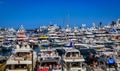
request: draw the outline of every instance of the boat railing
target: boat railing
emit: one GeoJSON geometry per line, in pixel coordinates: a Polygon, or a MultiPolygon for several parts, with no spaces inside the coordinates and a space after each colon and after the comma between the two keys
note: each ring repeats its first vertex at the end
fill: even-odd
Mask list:
{"type": "Polygon", "coordinates": [[[39,60],[37,61],[42,61],[46,60],[50,61],[48,60],[53,60],[54,62],[54,60],[59,62],[61,58],[59,57],[41,57],[37,59],[39,60]]]}
{"type": "Polygon", "coordinates": [[[15,57],[14,59],[15,61],[22,60],[20,61],[26,60],[22,57],[15,57]]]}
{"type": "Polygon", "coordinates": [[[46,52],[42,52],[38,54],[42,57],[59,57],[58,53],[54,52],[49,52],[51,53],[46,52]]]}
{"type": "Polygon", "coordinates": [[[50,69],[56,71],[56,70],[60,70],[61,71],[62,69],[61,65],[59,64],[55,65],[51,65],[47,66],[40,66],[39,64],[38,69],[39,70],[46,70],[50,69]]]}
{"type": "Polygon", "coordinates": [[[56,58],[54,57],[58,58],[60,56],[41,56],[41,58],[56,58]]]}
{"type": "Polygon", "coordinates": [[[117,67],[119,67],[120,69],[120,57],[116,57],[118,58],[115,58],[115,63],[116,61],[117,67]]]}
{"type": "Polygon", "coordinates": [[[22,61],[27,60],[31,60],[31,58],[27,58],[21,57],[11,57],[10,60],[18,61],[18,60],[22,61]]]}
{"type": "Polygon", "coordinates": [[[83,56],[73,56],[71,57],[65,57],[65,59],[83,59],[83,56]]]}
{"type": "Polygon", "coordinates": [[[66,56],[63,58],[68,59],[72,59],[70,58],[77,59],[83,59],[83,56],[81,55],[77,55],[76,53],[76,56],[70,55],[71,56],[66,56]]]}
{"type": "Polygon", "coordinates": [[[31,65],[27,65],[29,66],[23,66],[25,67],[20,66],[17,68],[15,68],[15,66],[10,68],[8,67],[7,66],[6,71],[33,71],[31,69],[31,65]]]}
{"type": "Polygon", "coordinates": [[[27,69],[18,69],[16,70],[6,70],[9,71],[27,71],[27,69]]]}

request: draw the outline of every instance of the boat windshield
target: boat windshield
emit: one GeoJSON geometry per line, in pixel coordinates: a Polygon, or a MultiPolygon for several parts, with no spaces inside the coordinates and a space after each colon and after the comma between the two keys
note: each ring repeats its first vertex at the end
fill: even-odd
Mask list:
{"type": "Polygon", "coordinates": [[[79,56],[79,52],[68,52],[66,55],[66,57],[78,57],[79,56]]]}
{"type": "Polygon", "coordinates": [[[27,69],[29,67],[25,64],[11,64],[13,65],[9,65],[8,64],[7,69],[12,69],[10,70],[17,69],[27,69]]]}
{"type": "Polygon", "coordinates": [[[10,43],[3,43],[3,45],[10,45],[10,43]]]}
{"type": "Polygon", "coordinates": [[[95,43],[91,43],[91,45],[96,46],[96,44],[95,43]]]}
{"type": "Polygon", "coordinates": [[[13,57],[16,57],[13,59],[18,60],[31,60],[31,54],[28,52],[17,52],[16,55],[15,53],[13,57]]]}
{"type": "Polygon", "coordinates": [[[43,70],[47,68],[48,69],[56,70],[61,69],[61,65],[57,62],[40,62],[42,63],[38,64],[38,70],[43,70]]]}
{"type": "Polygon", "coordinates": [[[71,65],[71,67],[81,67],[82,65],[82,63],[78,62],[72,62],[71,65]]]}

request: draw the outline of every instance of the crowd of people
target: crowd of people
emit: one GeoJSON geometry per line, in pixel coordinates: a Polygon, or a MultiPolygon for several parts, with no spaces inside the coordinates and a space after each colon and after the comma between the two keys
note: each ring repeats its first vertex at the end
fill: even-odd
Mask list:
{"type": "Polygon", "coordinates": [[[45,64],[44,66],[38,65],[38,71],[45,70],[49,71],[56,70],[60,70],[62,68],[60,64],[56,64],[52,63],[54,64],[48,64],[50,65],[45,64]]]}
{"type": "Polygon", "coordinates": [[[49,56],[55,57],[53,56],[58,56],[58,53],[53,51],[45,51],[44,53],[44,51],[40,53],[40,56],[51,57],[49,56]]]}
{"type": "Polygon", "coordinates": [[[108,68],[115,68],[117,71],[117,65],[115,59],[112,55],[107,56],[105,55],[98,56],[91,53],[90,53],[88,57],[86,59],[86,63],[91,66],[95,68],[96,68],[102,65],[105,65],[106,70],[108,68]]]}

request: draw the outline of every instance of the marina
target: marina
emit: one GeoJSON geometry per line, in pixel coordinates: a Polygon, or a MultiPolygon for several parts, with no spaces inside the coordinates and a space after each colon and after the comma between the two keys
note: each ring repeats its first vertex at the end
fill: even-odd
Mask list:
{"type": "Polygon", "coordinates": [[[0,0],[0,71],[120,71],[120,8],[120,0],[0,0]]]}
{"type": "MultiPolygon", "coordinates": [[[[26,30],[22,25],[18,30],[12,29],[0,30],[0,46],[1,44],[0,51],[0,71],[120,71],[120,38],[119,40],[120,35],[119,30],[118,30],[120,26],[120,22],[118,22],[114,27],[110,25],[102,27],[97,27],[99,28],[94,27],[94,26],[88,29],[83,25],[82,24],[82,28],[74,27],[73,29],[68,25],[64,28],[60,28],[56,25],[42,26],[36,30],[31,30],[33,31],[26,30]],[[7,36],[11,34],[11,36],[7,36]],[[117,27],[116,28],[116,29],[113,28],[117,27]]],[[[117,20],[120,21],[120,19],[117,20]]]]}

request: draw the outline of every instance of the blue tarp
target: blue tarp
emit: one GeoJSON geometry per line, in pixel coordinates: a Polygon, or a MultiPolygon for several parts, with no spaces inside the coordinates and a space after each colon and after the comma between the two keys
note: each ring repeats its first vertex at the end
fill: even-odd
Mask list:
{"type": "Polygon", "coordinates": [[[72,43],[71,41],[69,47],[72,47],[72,43]]]}
{"type": "Polygon", "coordinates": [[[108,64],[114,64],[115,62],[114,58],[109,58],[107,61],[108,64]]]}
{"type": "Polygon", "coordinates": [[[112,28],[108,30],[110,31],[108,32],[117,32],[116,28],[112,28]]]}

